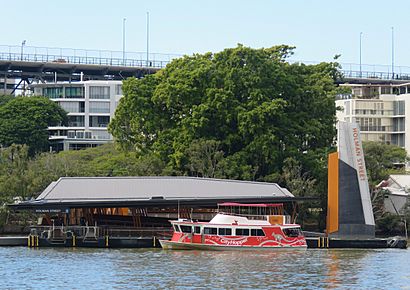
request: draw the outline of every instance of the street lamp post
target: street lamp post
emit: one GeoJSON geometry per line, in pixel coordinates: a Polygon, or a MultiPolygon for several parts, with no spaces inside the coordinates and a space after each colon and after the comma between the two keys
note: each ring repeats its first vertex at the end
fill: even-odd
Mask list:
{"type": "Polygon", "coordinates": [[[146,57],[146,66],[150,65],[149,64],[149,12],[147,12],[147,21],[146,28],[147,30],[146,35],[147,33],[146,38],[147,36],[146,43],[146,50],[147,48],[146,57]]]}
{"type": "Polygon", "coordinates": [[[362,75],[362,37],[363,33],[361,32],[360,31],[359,44],[359,62],[360,74],[359,76],[361,79],[362,75]]]}
{"type": "Polygon", "coordinates": [[[123,65],[125,65],[125,41],[126,33],[125,28],[126,30],[125,22],[126,24],[126,18],[123,18],[123,65]]]}
{"type": "Polygon", "coordinates": [[[391,53],[392,57],[391,55],[392,61],[392,79],[394,79],[394,27],[391,27],[391,51],[392,49],[391,53]]]}
{"type": "Polygon", "coordinates": [[[23,61],[23,47],[25,46],[26,42],[26,40],[23,40],[21,44],[21,61],[23,61]]]}

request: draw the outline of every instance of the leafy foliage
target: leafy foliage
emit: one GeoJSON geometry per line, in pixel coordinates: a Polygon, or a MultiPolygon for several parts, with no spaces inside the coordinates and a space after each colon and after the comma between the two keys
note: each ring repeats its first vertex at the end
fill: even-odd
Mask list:
{"type": "Polygon", "coordinates": [[[28,147],[25,145],[13,145],[9,147],[0,149],[0,201],[9,203],[16,197],[24,199],[36,198],[50,183],[57,180],[61,177],[68,176],[138,176],[161,175],[166,166],[160,161],[158,157],[151,155],[140,157],[133,153],[126,153],[118,151],[112,143],[106,145],[79,151],[69,151],[57,153],[42,153],[31,158],[28,153],[28,147]]]}
{"type": "Polygon", "coordinates": [[[66,112],[57,104],[43,97],[17,97],[8,101],[0,107],[0,146],[7,147],[13,144],[24,144],[28,146],[30,155],[34,155],[36,152],[40,152],[48,149],[48,126],[53,126],[66,121],[66,112]]]}
{"type": "Polygon", "coordinates": [[[28,147],[25,145],[17,145],[13,144],[13,145],[9,147],[4,149],[0,149],[0,195],[4,201],[10,202],[15,197],[20,196],[26,197],[29,191],[27,171],[29,159],[28,154],[28,147]]]}
{"type": "Polygon", "coordinates": [[[223,151],[219,150],[220,142],[213,140],[205,140],[202,139],[198,140],[194,140],[190,146],[185,153],[188,159],[187,166],[190,170],[191,175],[194,175],[211,178],[216,176],[220,163],[223,158],[223,151]]]}
{"type": "Polygon", "coordinates": [[[374,186],[383,180],[387,178],[389,174],[394,173],[400,172],[404,173],[404,165],[407,160],[407,153],[405,149],[394,145],[390,145],[379,142],[366,141],[368,142],[363,142],[363,147],[364,153],[367,172],[368,172],[369,182],[371,186],[374,186]],[[401,167],[397,167],[397,165],[402,165],[401,167]]]}
{"type": "MultiPolygon", "coordinates": [[[[308,172],[303,173],[302,167],[298,161],[290,157],[284,160],[284,164],[282,178],[286,188],[296,196],[301,197],[312,197],[316,195],[316,180],[312,179],[307,173],[308,172]]],[[[310,203],[305,202],[300,204],[298,212],[298,221],[303,227],[303,223],[308,219],[310,203]]]]}
{"type": "Polygon", "coordinates": [[[9,95],[0,95],[0,107],[12,100],[14,99],[14,97],[9,95]]]}
{"type": "Polygon", "coordinates": [[[373,211],[377,230],[385,234],[394,233],[398,232],[401,226],[401,219],[399,216],[386,212],[384,206],[386,190],[379,188],[375,188],[376,185],[387,178],[389,174],[398,173],[405,173],[405,164],[408,159],[406,149],[393,145],[384,144],[380,142],[374,142],[368,141],[363,143],[363,146],[367,172],[368,172],[369,184],[371,188],[373,211]]]}
{"type": "Polygon", "coordinates": [[[338,76],[337,63],[322,63],[317,65],[289,64],[285,59],[293,53],[293,48],[288,46],[278,46],[266,49],[251,49],[240,45],[235,48],[225,50],[219,53],[188,56],[175,60],[162,71],[139,80],[131,79],[124,81],[123,90],[125,97],[120,101],[115,117],[110,124],[109,129],[123,149],[132,150],[141,156],[155,153],[173,174],[209,176],[225,178],[256,180],[271,180],[280,176],[284,160],[289,157],[300,160],[305,172],[311,173],[314,177],[325,169],[316,160],[325,158],[332,145],[335,135],[335,109],[334,96],[336,92],[335,80],[338,76]],[[211,157],[199,153],[212,143],[217,146],[212,149],[217,156],[211,157]],[[206,166],[198,163],[198,157],[208,159],[206,166]]]}

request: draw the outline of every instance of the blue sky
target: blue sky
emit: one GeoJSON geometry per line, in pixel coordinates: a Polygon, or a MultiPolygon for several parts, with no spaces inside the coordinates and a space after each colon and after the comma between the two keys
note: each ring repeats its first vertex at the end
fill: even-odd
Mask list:
{"type": "Polygon", "coordinates": [[[209,51],[216,52],[240,43],[254,48],[267,47],[279,44],[287,44],[296,46],[296,53],[293,59],[307,61],[329,61],[337,54],[342,54],[340,61],[344,63],[359,63],[359,36],[362,31],[362,64],[391,64],[391,27],[394,27],[395,65],[410,66],[410,1],[350,0],[338,1],[326,0],[256,0],[250,1],[234,0],[181,0],[167,1],[163,0],[137,1],[74,0],[66,1],[49,0],[23,1],[6,1],[1,2],[3,28],[1,34],[0,45],[20,45],[24,39],[27,46],[82,48],[88,49],[122,50],[122,32],[123,18],[126,18],[126,50],[142,52],[146,51],[146,11],[150,12],[150,52],[180,54],[202,53],[209,51]]]}

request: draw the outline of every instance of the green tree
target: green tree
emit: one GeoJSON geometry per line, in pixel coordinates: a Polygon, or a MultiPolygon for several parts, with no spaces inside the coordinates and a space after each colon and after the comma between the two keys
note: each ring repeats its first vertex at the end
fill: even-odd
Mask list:
{"type": "Polygon", "coordinates": [[[199,140],[194,140],[191,144],[187,149],[185,154],[188,160],[187,165],[190,171],[190,175],[213,178],[216,177],[217,172],[219,165],[223,158],[223,153],[220,149],[220,142],[213,140],[207,140],[201,139],[199,140]]]}
{"type": "MultiPolygon", "coordinates": [[[[284,160],[284,164],[282,176],[282,179],[285,187],[297,197],[311,197],[316,196],[316,180],[311,178],[307,172],[303,172],[303,169],[300,162],[291,157],[284,160]]],[[[309,213],[308,210],[312,203],[306,202],[302,202],[299,206],[297,221],[303,226],[308,217],[309,213]]]]}
{"type": "Polygon", "coordinates": [[[80,176],[140,176],[161,175],[165,169],[165,165],[158,157],[153,154],[148,154],[143,156],[139,156],[135,153],[129,153],[120,151],[115,148],[113,144],[108,144],[94,148],[76,151],[67,151],[56,153],[42,153],[30,158],[28,154],[28,147],[25,145],[13,145],[0,149],[0,201],[7,202],[11,202],[13,198],[17,197],[25,199],[36,197],[52,182],[57,180],[61,177],[80,176]]]}
{"type": "Polygon", "coordinates": [[[336,91],[334,80],[339,76],[337,63],[323,63],[316,65],[290,64],[285,59],[293,53],[293,48],[288,46],[280,46],[264,49],[253,49],[240,46],[214,54],[198,54],[177,59],[157,73],[138,80],[133,78],[124,81],[123,89],[125,97],[120,101],[115,117],[110,124],[109,129],[121,147],[132,150],[142,156],[148,152],[156,154],[167,166],[169,172],[176,174],[203,175],[198,172],[198,163],[193,167],[193,152],[198,150],[192,147],[196,140],[215,140],[218,144],[218,151],[223,152],[214,175],[218,177],[257,180],[269,180],[280,176],[284,160],[288,157],[293,157],[316,176],[325,170],[316,156],[321,156],[331,148],[335,135],[335,107],[334,98],[336,91]]]}
{"type": "Polygon", "coordinates": [[[58,104],[43,97],[17,97],[0,106],[0,145],[6,147],[12,144],[25,144],[29,146],[29,154],[33,156],[37,152],[48,150],[48,134],[47,127],[66,122],[66,113],[58,104]]]}
{"type": "Polygon", "coordinates": [[[12,100],[14,99],[14,97],[9,95],[0,95],[0,107],[12,100]]]}
{"type": "Polygon", "coordinates": [[[7,148],[0,148],[0,200],[2,201],[11,202],[14,197],[20,197],[25,198],[29,196],[29,177],[27,174],[27,170],[29,162],[28,149],[27,145],[17,145],[13,144],[7,148]]]}
{"type": "Polygon", "coordinates": [[[388,177],[389,174],[394,173],[400,172],[404,173],[404,166],[407,160],[407,154],[405,149],[394,145],[390,145],[379,142],[366,141],[368,142],[363,142],[363,147],[366,167],[368,175],[370,185],[373,187],[388,177]]]}
{"type": "Polygon", "coordinates": [[[388,178],[389,174],[396,173],[405,173],[405,164],[407,160],[407,154],[405,149],[394,145],[390,145],[379,142],[374,142],[368,141],[363,143],[363,147],[367,172],[368,173],[369,183],[371,191],[373,210],[377,230],[385,234],[393,232],[399,228],[400,220],[399,216],[385,212],[384,205],[386,190],[374,187],[383,180],[388,178]]]}

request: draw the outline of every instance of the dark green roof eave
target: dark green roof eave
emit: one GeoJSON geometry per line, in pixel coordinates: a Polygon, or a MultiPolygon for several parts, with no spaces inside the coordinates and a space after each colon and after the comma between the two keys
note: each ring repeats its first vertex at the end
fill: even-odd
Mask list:
{"type": "Polygon", "coordinates": [[[24,202],[17,204],[12,204],[6,205],[11,209],[16,211],[21,210],[53,209],[82,208],[98,208],[121,207],[152,207],[178,207],[178,203],[180,206],[203,207],[216,207],[218,203],[227,202],[257,203],[284,202],[291,202],[314,201],[320,199],[317,197],[265,197],[257,198],[251,197],[253,198],[226,198],[204,199],[179,199],[181,200],[174,199],[170,200],[162,199],[136,200],[102,200],[98,201],[76,200],[65,202],[54,202],[52,201],[44,202],[37,200],[24,202]]]}

